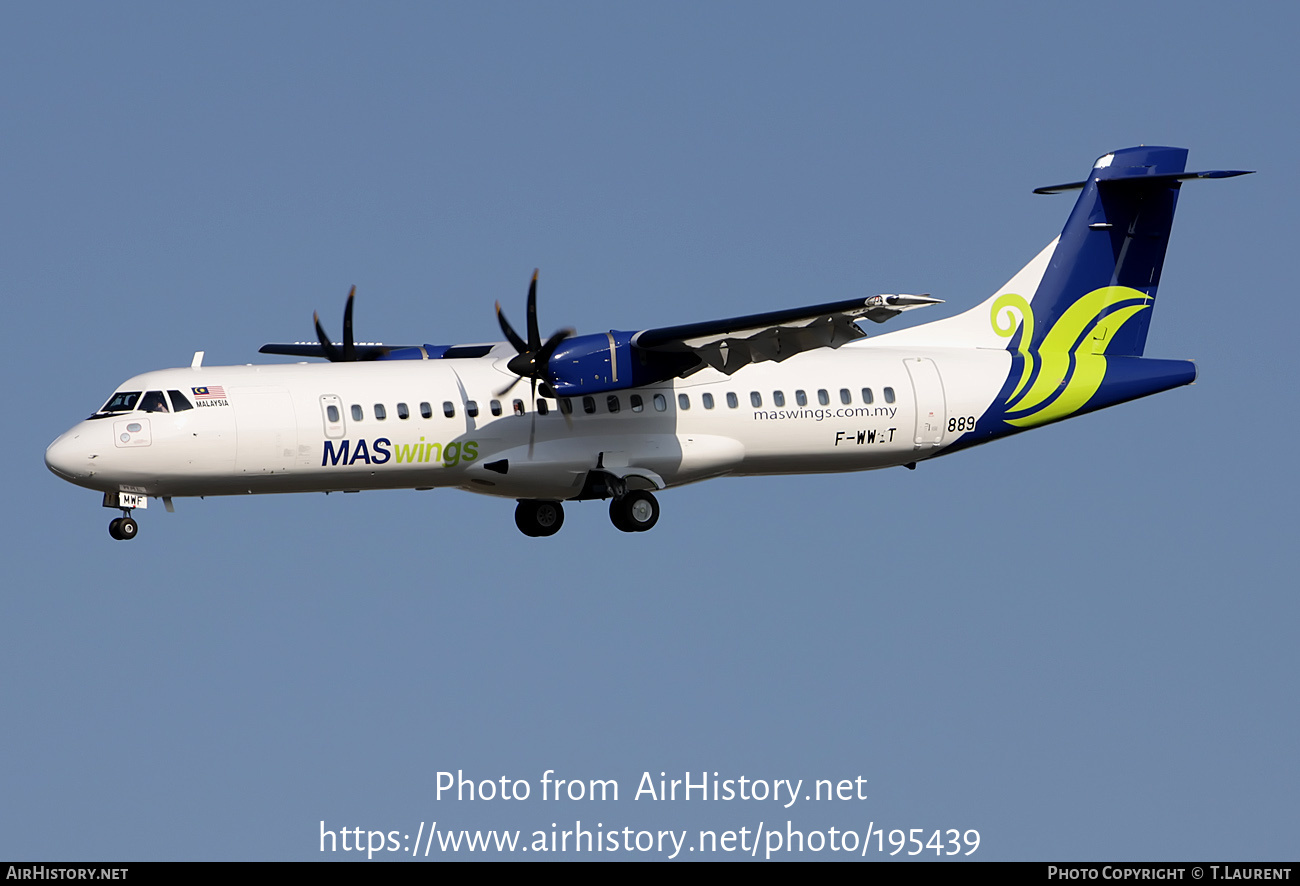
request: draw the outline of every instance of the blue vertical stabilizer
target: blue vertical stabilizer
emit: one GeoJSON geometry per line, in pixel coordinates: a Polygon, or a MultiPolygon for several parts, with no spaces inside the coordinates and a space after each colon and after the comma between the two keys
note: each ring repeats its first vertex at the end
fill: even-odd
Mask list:
{"type": "MultiPolygon", "coordinates": [[[[1140,356],[1143,352],[1181,185],[1187,179],[1226,177],[1243,173],[1232,171],[1185,173],[1188,150],[1174,147],[1144,146],[1119,150],[1099,158],[1086,181],[1038,189],[1035,193],[1053,193],[1081,188],[1081,193],[1061,233],[1059,244],[1032,300],[1036,322],[1032,347],[1037,349],[1064,314],[1084,297],[1103,290],[1106,294],[1095,320],[1077,332],[1092,339],[1095,351],[1117,356],[1140,356]]],[[[1079,342],[1056,342],[1070,351],[1079,342]]]]}

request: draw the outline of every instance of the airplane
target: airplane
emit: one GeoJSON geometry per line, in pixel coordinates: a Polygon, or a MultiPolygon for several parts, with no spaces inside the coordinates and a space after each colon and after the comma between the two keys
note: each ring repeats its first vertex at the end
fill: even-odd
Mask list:
{"type": "Polygon", "coordinates": [[[940,303],[928,295],[877,295],[688,325],[579,335],[567,327],[542,340],[537,317],[537,273],[527,290],[525,338],[495,309],[505,342],[452,345],[385,345],[353,340],[354,287],[347,300],[342,343],[332,342],[315,316],[317,341],[264,345],[261,353],[327,361],[208,367],[198,351],[189,367],[146,372],[122,383],[102,407],[53,441],[44,454],[49,470],[71,483],[103,493],[103,506],[123,513],[108,525],[111,538],[128,541],[139,533],[132,512],[156,498],[171,512],[174,497],[448,487],[516,500],[515,525],[528,537],[552,536],[563,526],[565,501],[608,500],[612,525],[626,533],[650,530],[661,515],[656,492],[716,477],[863,471],[917,463],[1195,381],[1193,362],[1142,356],[1180,188],[1185,181],[1248,175],[1244,170],[1186,171],[1186,148],[1142,146],[1113,151],[1097,159],[1086,180],[1037,189],[1036,194],[1081,191],[1061,233],[987,300],[953,316],[870,338],[859,325],[940,303]]]}

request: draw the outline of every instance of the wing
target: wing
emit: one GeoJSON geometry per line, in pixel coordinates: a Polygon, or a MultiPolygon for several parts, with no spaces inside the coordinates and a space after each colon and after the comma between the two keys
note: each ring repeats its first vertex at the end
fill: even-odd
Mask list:
{"type": "Polygon", "coordinates": [[[798,353],[822,347],[834,348],[867,335],[855,323],[865,318],[881,324],[905,311],[943,302],[928,295],[882,295],[700,323],[644,330],[631,337],[632,346],[643,350],[662,353],[693,354],[706,364],[728,375],[751,363],[770,361],[780,362],[798,353]]]}
{"type": "MultiPolygon", "coordinates": [[[[316,357],[326,359],[333,359],[320,343],[296,342],[292,343],[273,343],[265,344],[259,349],[259,353],[299,357],[316,357]]],[[[354,346],[356,354],[355,359],[361,361],[378,359],[392,351],[406,346],[385,346],[375,343],[361,343],[354,346]]],[[[337,353],[342,351],[343,345],[339,343],[332,343],[337,353]]]]}

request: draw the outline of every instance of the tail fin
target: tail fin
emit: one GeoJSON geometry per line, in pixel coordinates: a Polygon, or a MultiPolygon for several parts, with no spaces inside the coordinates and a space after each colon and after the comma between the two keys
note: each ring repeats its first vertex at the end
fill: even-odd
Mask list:
{"type": "MultiPolygon", "coordinates": [[[[1085,182],[1039,189],[1034,193],[1054,193],[1078,188],[1082,191],[1062,232],[1056,252],[1032,300],[1037,329],[1030,348],[1051,347],[1046,340],[1068,314],[1077,314],[1085,329],[1066,322],[1061,332],[1092,338],[1091,352],[1122,356],[1142,356],[1182,180],[1201,177],[1222,177],[1225,173],[1185,173],[1187,149],[1169,147],[1138,147],[1120,150],[1099,158],[1085,182]]],[[[1066,350],[1072,350],[1076,342],[1053,342],[1066,350]]]]}
{"type": "Polygon", "coordinates": [[[1020,352],[1090,353],[1117,356],[1142,356],[1181,184],[1195,178],[1221,178],[1244,174],[1241,170],[1186,173],[1186,148],[1144,146],[1119,150],[1097,159],[1087,180],[1035,190],[1043,194],[1082,190],[1060,236],[984,303],[958,316],[890,334],[891,341],[1002,348],[1020,352]]]}

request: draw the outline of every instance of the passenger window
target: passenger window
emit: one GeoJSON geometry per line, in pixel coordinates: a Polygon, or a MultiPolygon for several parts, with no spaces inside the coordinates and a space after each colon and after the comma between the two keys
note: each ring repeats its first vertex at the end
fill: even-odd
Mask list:
{"type": "Polygon", "coordinates": [[[642,395],[634,394],[630,396],[631,410],[636,413],[642,412],[644,408],[644,402],[641,396],[642,395]]]}
{"type": "Polygon", "coordinates": [[[525,414],[526,411],[524,403],[521,399],[516,398],[512,402],[512,408],[514,415],[520,416],[525,414]]]}
{"type": "Polygon", "coordinates": [[[340,413],[336,405],[331,404],[327,406],[326,413],[327,415],[327,419],[331,424],[340,422],[340,413]]]}
{"type": "Polygon", "coordinates": [[[382,420],[386,419],[386,408],[381,404],[374,404],[374,413],[376,420],[382,420]]]}
{"type": "Polygon", "coordinates": [[[353,404],[350,408],[351,414],[354,421],[361,421],[363,418],[363,408],[358,404],[353,404]]]}
{"type": "Polygon", "coordinates": [[[895,394],[892,387],[885,387],[883,391],[885,402],[892,405],[895,401],[895,394]]]}
{"type": "Polygon", "coordinates": [[[756,392],[751,392],[750,398],[752,407],[758,408],[762,406],[762,402],[761,393],[754,391],[756,392]]]}
{"type": "Polygon", "coordinates": [[[142,411],[154,413],[166,413],[170,411],[162,391],[150,391],[145,394],[140,407],[142,411]]]}
{"type": "Polygon", "coordinates": [[[829,395],[827,390],[823,389],[819,389],[817,393],[818,395],[818,400],[819,404],[824,406],[829,404],[829,395]]]}
{"type": "Polygon", "coordinates": [[[620,411],[620,401],[617,395],[609,395],[606,400],[607,406],[607,410],[612,414],[620,411]]]}
{"type": "Polygon", "coordinates": [[[410,414],[407,404],[403,402],[399,402],[397,405],[397,414],[400,419],[404,420],[409,419],[410,414]]]}
{"type": "Polygon", "coordinates": [[[582,400],[583,409],[586,414],[594,414],[596,411],[596,405],[594,397],[590,396],[584,396],[582,400]]]}
{"type": "Polygon", "coordinates": [[[478,416],[479,412],[477,402],[469,399],[466,403],[466,411],[468,416],[472,418],[478,416]]]}
{"type": "Polygon", "coordinates": [[[784,392],[778,390],[773,392],[773,401],[775,406],[779,407],[783,407],[785,404],[784,392]]]}
{"type": "Polygon", "coordinates": [[[728,407],[733,409],[738,407],[738,396],[733,392],[728,392],[726,395],[726,399],[728,407]]]}
{"type": "Polygon", "coordinates": [[[795,394],[797,406],[807,406],[807,396],[805,391],[801,390],[796,390],[795,394]]]}
{"type": "Polygon", "coordinates": [[[686,411],[690,409],[690,403],[689,396],[684,393],[678,395],[679,410],[686,411]]]}
{"type": "Polygon", "coordinates": [[[653,397],[653,404],[656,411],[663,412],[667,410],[667,402],[665,396],[657,393],[653,397]]]}
{"type": "Polygon", "coordinates": [[[455,413],[455,409],[454,404],[450,401],[444,401],[443,408],[444,416],[448,418],[454,417],[455,413]]]}
{"type": "Polygon", "coordinates": [[[545,398],[536,400],[536,410],[539,415],[547,415],[549,411],[548,401],[545,398]]]}
{"type": "Polygon", "coordinates": [[[178,412],[188,410],[193,408],[188,399],[179,390],[169,390],[168,393],[171,399],[173,411],[178,412]]]}
{"type": "Polygon", "coordinates": [[[571,398],[560,398],[558,402],[561,413],[565,415],[573,415],[573,406],[571,398]]]}
{"type": "Polygon", "coordinates": [[[863,403],[869,405],[873,403],[873,394],[871,388],[862,388],[862,397],[863,403]]]}
{"type": "Polygon", "coordinates": [[[493,416],[501,416],[503,411],[501,402],[494,398],[490,403],[490,411],[493,416]]]}
{"type": "Polygon", "coordinates": [[[433,414],[431,404],[428,402],[421,402],[420,407],[421,416],[426,419],[431,418],[433,414]]]}
{"type": "Polygon", "coordinates": [[[714,408],[714,399],[712,394],[708,393],[704,393],[701,397],[702,402],[705,409],[710,410],[714,408]]]}
{"type": "Polygon", "coordinates": [[[844,388],[840,390],[840,399],[842,404],[851,404],[852,401],[850,389],[844,388]]]}

